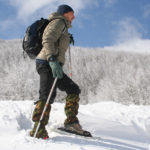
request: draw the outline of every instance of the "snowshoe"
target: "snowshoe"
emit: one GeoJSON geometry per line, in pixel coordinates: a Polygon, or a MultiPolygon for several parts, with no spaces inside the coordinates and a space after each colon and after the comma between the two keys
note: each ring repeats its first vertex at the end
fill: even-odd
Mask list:
{"type": "Polygon", "coordinates": [[[76,123],[72,124],[67,124],[63,127],[59,127],[58,129],[62,131],[74,134],[87,137],[92,137],[91,133],[87,131],[82,129],[81,125],[79,123],[76,123]]]}

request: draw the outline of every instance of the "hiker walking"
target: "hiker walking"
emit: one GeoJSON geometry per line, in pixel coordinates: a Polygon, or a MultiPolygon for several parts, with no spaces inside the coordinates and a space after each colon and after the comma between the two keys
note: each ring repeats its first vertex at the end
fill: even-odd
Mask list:
{"type": "Polygon", "coordinates": [[[66,92],[67,95],[66,100],[65,109],[66,119],[64,122],[64,127],[68,130],[69,130],[82,133],[84,131],[79,123],[79,121],[77,117],[79,105],[79,95],[81,91],[78,85],[67,76],[63,71],[63,66],[65,62],[65,54],[69,46],[71,38],[69,32],[68,34],[68,30],[71,26],[72,21],[75,19],[74,12],[74,11],[70,6],[66,5],[60,5],[57,10],[57,12],[51,14],[48,19],[50,21],[48,25],[46,27],[43,34],[42,42],[43,46],[39,54],[37,55],[36,60],[36,69],[40,77],[39,99],[36,103],[35,110],[34,108],[32,119],[34,123],[34,127],[33,128],[30,132],[30,136],[34,136],[37,127],[39,122],[40,121],[40,124],[39,128],[36,135],[36,138],[40,138],[44,139],[48,138],[48,133],[45,127],[48,123],[50,113],[51,109],[51,104],[53,103],[56,96],[56,90],[57,88],[62,91],[66,92]],[[41,121],[40,120],[41,115],[51,89],[55,78],[57,78],[58,79],[54,88],[52,95],[48,104],[42,120],[41,121]]]}

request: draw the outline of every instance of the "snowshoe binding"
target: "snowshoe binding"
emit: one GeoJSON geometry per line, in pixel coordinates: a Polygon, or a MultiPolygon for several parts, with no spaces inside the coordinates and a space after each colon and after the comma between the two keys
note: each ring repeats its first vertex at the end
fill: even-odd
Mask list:
{"type": "Polygon", "coordinates": [[[81,125],[78,123],[75,123],[71,124],[67,124],[63,127],[59,127],[58,129],[62,131],[74,134],[87,137],[92,137],[91,133],[87,131],[82,129],[81,125]]]}

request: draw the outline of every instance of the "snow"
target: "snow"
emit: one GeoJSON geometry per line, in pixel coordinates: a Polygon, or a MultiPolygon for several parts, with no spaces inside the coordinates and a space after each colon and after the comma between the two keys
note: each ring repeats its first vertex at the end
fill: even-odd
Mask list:
{"type": "Polygon", "coordinates": [[[48,140],[34,139],[29,136],[29,132],[31,129],[33,124],[31,119],[34,106],[32,101],[13,101],[0,101],[0,150],[51,150],[49,149],[62,150],[117,150],[150,150],[150,106],[125,105],[113,102],[104,102],[84,105],[80,105],[78,117],[84,129],[91,131],[95,139],[82,137],[74,135],[64,134],[57,132],[55,128],[62,126],[65,118],[64,109],[64,103],[55,103],[52,105],[52,109],[49,122],[47,129],[50,137],[48,140]],[[101,136],[101,139],[97,138],[101,136]]]}
{"type": "MultiPolygon", "coordinates": [[[[137,39],[133,41],[127,41],[118,45],[108,47],[100,48],[93,48],[71,47],[72,69],[72,78],[74,82],[78,84],[82,92],[81,92],[80,96],[82,104],[97,102],[108,101],[109,100],[125,104],[131,104],[133,103],[139,105],[139,104],[150,105],[150,82],[149,78],[150,72],[150,40],[143,40],[137,39]]],[[[0,68],[0,100],[26,100],[31,99],[38,100],[39,80],[39,76],[36,70],[35,61],[28,58],[24,59],[22,52],[22,39],[18,40],[0,40],[0,61],[1,59],[0,68]]],[[[66,63],[63,68],[64,71],[68,76],[70,73],[69,55],[67,51],[66,56],[66,63]]],[[[59,90],[55,101],[60,102],[65,96],[64,92],[59,93],[59,90]]]]}

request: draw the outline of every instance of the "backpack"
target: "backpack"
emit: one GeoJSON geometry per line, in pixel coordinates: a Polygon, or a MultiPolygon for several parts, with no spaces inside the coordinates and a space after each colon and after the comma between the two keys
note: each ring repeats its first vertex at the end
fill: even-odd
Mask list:
{"type": "Polygon", "coordinates": [[[42,48],[42,37],[44,30],[50,21],[47,19],[41,18],[41,19],[36,21],[28,27],[27,27],[25,35],[23,41],[22,45],[23,49],[23,54],[24,52],[32,59],[36,59],[34,58],[38,55],[42,48]]]}

